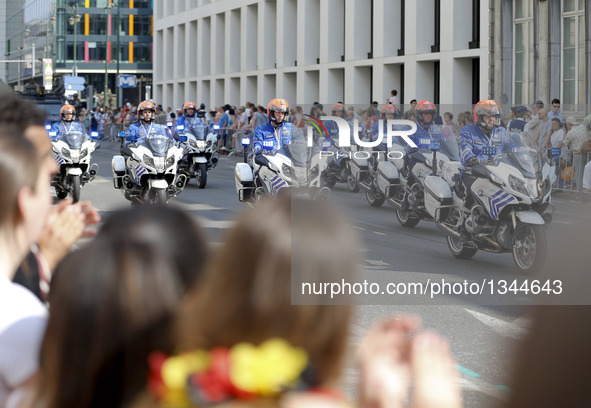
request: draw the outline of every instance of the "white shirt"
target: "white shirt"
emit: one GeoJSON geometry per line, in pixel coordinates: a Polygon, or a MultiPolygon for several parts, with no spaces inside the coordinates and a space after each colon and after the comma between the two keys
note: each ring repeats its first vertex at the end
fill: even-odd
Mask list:
{"type": "Polygon", "coordinates": [[[10,282],[7,276],[0,272],[0,407],[4,405],[9,394],[16,388],[21,385],[37,372],[39,367],[39,355],[47,321],[47,309],[32,293],[20,285],[10,282]]]}

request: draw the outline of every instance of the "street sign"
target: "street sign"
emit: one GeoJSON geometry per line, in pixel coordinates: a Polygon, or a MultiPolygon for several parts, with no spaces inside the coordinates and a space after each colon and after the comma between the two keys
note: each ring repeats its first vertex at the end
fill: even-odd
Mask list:
{"type": "Polygon", "coordinates": [[[118,80],[118,86],[122,88],[135,88],[137,85],[137,77],[134,75],[119,75],[118,80]]]}
{"type": "Polygon", "coordinates": [[[71,90],[82,91],[86,88],[85,87],[84,85],[74,84],[68,84],[64,86],[67,91],[71,90]]]}
{"type": "Polygon", "coordinates": [[[84,85],[85,83],[85,78],[83,77],[67,75],[63,77],[64,81],[64,85],[70,85],[68,84],[75,85],[84,85]]]}

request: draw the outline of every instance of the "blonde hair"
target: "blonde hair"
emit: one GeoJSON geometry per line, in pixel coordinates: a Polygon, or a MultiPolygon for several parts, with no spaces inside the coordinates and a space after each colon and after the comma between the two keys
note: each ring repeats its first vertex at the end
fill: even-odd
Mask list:
{"type": "Polygon", "coordinates": [[[352,279],[356,266],[357,245],[352,228],[327,205],[309,201],[292,200],[288,197],[277,197],[270,201],[261,203],[255,210],[243,216],[228,237],[224,246],[214,259],[203,282],[195,291],[196,303],[194,310],[187,314],[193,322],[183,322],[192,326],[192,332],[185,346],[211,348],[218,346],[230,347],[244,341],[256,344],[273,337],[280,337],[307,351],[313,368],[315,385],[333,384],[339,376],[346,350],[352,307],[348,305],[292,305],[292,283],[296,275],[304,280],[326,282],[352,279]]]}

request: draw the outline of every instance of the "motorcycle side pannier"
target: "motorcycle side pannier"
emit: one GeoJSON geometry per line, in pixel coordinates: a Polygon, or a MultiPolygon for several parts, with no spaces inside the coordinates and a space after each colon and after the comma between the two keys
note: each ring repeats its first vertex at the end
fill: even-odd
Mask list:
{"type": "Polygon", "coordinates": [[[453,201],[452,192],[446,181],[440,177],[436,176],[427,176],[425,179],[425,206],[428,212],[436,221],[440,221],[446,219],[450,210],[453,206],[453,201]]]}
{"type": "Polygon", "coordinates": [[[237,163],[235,169],[235,180],[236,190],[238,194],[240,202],[248,201],[251,197],[255,190],[255,186],[252,169],[247,163],[237,163]]]}
{"type": "Polygon", "coordinates": [[[379,162],[377,169],[377,181],[379,189],[385,193],[387,197],[393,197],[397,191],[396,189],[400,184],[399,174],[397,169],[394,164],[388,161],[379,162]]]}
{"type": "Polygon", "coordinates": [[[354,156],[352,160],[349,161],[352,177],[357,181],[362,180],[369,170],[368,158],[358,158],[354,156]]]}

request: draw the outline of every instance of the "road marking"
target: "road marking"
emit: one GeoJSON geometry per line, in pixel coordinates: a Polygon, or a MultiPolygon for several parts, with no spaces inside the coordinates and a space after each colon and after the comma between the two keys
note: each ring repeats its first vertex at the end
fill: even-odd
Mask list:
{"type": "Polygon", "coordinates": [[[467,309],[463,309],[465,310],[482,323],[500,335],[506,337],[518,340],[523,338],[527,334],[527,330],[519,324],[525,324],[524,320],[517,319],[513,322],[509,322],[484,314],[467,309]]]}
{"type": "Polygon", "coordinates": [[[355,228],[359,230],[365,231],[365,228],[360,227],[356,226],[353,226],[353,228],[355,228]]]}
{"type": "Polygon", "coordinates": [[[385,236],[386,236],[386,234],[374,231],[372,231],[373,233],[378,235],[385,236]]]}
{"type": "Polygon", "coordinates": [[[180,201],[175,201],[174,205],[178,206],[185,210],[192,211],[201,211],[222,210],[226,212],[229,210],[226,208],[216,207],[211,205],[200,203],[188,203],[180,201]]]}

